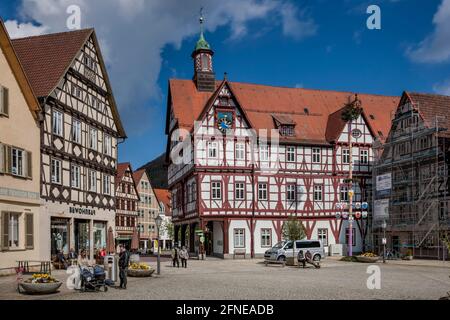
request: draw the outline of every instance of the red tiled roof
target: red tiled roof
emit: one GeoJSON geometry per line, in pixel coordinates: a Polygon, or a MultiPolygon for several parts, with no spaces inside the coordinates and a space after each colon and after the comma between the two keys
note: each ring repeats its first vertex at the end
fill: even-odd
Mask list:
{"type": "MultiPolygon", "coordinates": [[[[425,123],[430,127],[434,127],[437,123],[441,127],[445,128],[450,129],[450,96],[440,95],[435,94],[417,93],[412,93],[406,92],[407,98],[408,96],[415,107],[416,107],[421,115],[424,119],[425,123]]],[[[450,132],[446,131],[441,134],[445,136],[450,136],[450,132]]]]}
{"type": "Polygon", "coordinates": [[[46,97],[56,88],[61,78],[69,67],[84,44],[92,33],[94,29],[84,29],[81,30],[30,37],[12,40],[13,45],[25,70],[33,88],[35,93],[39,97],[46,97]]]}
{"type": "MultiPolygon", "coordinates": [[[[349,101],[349,97],[355,93],[295,88],[279,87],[233,82],[228,82],[232,91],[235,95],[249,120],[256,130],[261,129],[275,129],[275,124],[273,120],[273,114],[289,116],[296,124],[295,129],[296,137],[281,137],[285,141],[293,141],[307,143],[328,143],[337,138],[335,129],[342,125],[339,120],[331,115],[344,107],[349,101]],[[308,115],[303,109],[308,108],[308,115]]],[[[209,100],[214,93],[197,91],[194,82],[190,80],[176,80],[170,80],[170,91],[174,114],[179,126],[188,130],[192,129],[194,121],[198,118],[209,100]]],[[[398,107],[399,97],[365,94],[357,94],[361,101],[363,109],[374,132],[378,137],[378,132],[382,133],[387,138],[391,123],[391,114],[398,107]],[[373,120],[369,115],[373,116],[373,120]]],[[[217,88],[222,82],[216,82],[217,88]]]]}
{"type": "Polygon", "coordinates": [[[131,170],[131,164],[128,162],[124,163],[120,163],[117,165],[116,182],[116,183],[120,182],[123,176],[128,168],[131,170]]]}
{"type": "MultiPolygon", "coordinates": [[[[83,29],[73,31],[21,38],[12,40],[13,46],[16,52],[28,78],[35,94],[39,98],[49,96],[56,87],[88,39],[92,36],[97,45],[97,40],[94,29],[83,29]]],[[[114,97],[111,93],[110,101],[112,112],[120,137],[126,138],[126,134],[118,112],[114,97]]],[[[103,71],[108,91],[112,93],[112,91],[106,70],[101,70],[103,71]]],[[[100,49],[101,48],[97,48],[101,67],[104,69],[104,64],[100,49]]]]}
{"type": "Polygon", "coordinates": [[[164,204],[166,211],[166,216],[171,216],[171,212],[170,207],[171,209],[170,202],[170,194],[169,190],[165,189],[153,189],[154,192],[158,200],[164,204]]]}
{"type": "Polygon", "coordinates": [[[141,180],[143,175],[144,175],[145,171],[145,169],[142,169],[138,170],[134,172],[133,173],[133,177],[136,183],[137,183],[141,180]]]}

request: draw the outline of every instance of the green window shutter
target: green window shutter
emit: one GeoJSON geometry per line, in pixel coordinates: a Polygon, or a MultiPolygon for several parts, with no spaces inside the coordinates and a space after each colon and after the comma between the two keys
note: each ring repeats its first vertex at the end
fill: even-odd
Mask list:
{"type": "Polygon", "coordinates": [[[26,232],[25,245],[26,249],[33,249],[34,247],[34,227],[33,214],[31,213],[26,213],[25,218],[25,234],[26,232]]]}
{"type": "Polygon", "coordinates": [[[2,212],[1,215],[1,236],[2,242],[1,247],[3,251],[5,251],[9,250],[9,233],[8,235],[9,229],[9,213],[7,212],[2,212]]]}
{"type": "Polygon", "coordinates": [[[26,167],[27,172],[26,177],[30,179],[32,179],[32,153],[30,152],[26,152],[27,156],[26,155],[27,160],[27,164],[26,162],[27,168],[26,167]]]}

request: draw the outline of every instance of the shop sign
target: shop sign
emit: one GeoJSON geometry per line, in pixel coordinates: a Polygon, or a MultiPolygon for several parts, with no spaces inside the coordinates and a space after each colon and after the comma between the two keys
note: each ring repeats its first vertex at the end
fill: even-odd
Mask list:
{"type": "Polygon", "coordinates": [[[69,207],[69,212],[72,214],[90,215],[92,216],[96,214],[96,211],[93,209],[83,208],[69,207]]]}

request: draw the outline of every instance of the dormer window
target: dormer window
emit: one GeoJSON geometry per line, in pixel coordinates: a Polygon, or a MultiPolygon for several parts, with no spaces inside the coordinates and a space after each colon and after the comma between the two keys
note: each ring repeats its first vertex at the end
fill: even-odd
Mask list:
{"type": "Polygon", "coordinates": [[[279,129],[280,135],[285,136],[294,136],[295,134],[295,129],[294,125],[281,125],[279,129]]]}

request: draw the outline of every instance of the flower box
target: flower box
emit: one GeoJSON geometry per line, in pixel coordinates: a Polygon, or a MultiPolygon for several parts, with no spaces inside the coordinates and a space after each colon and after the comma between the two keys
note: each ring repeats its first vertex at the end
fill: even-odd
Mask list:
{"type": "Polygon", "coordinates": [[[56,282],[40,283],[23,282],[19,283],[20,288],[22,289],[24,293],[31,294],[48,294],[55,293],[59,289],[62,284],[61,282],[57,281],[56,282]]]}
{"type": "Polygon", "coordinates": [[[378,261],[379,259],[379,257],[372,257],[360,256],[356,256],[356,258],[358,262],[369,263],[374,263],[378,261]]]}
{"type": "Polygon", "coordinates": [[[128,273],[127,271],[128,276],[133,277],[151,277],[155,270],[153,269],[128,269],[128,273]]]}

